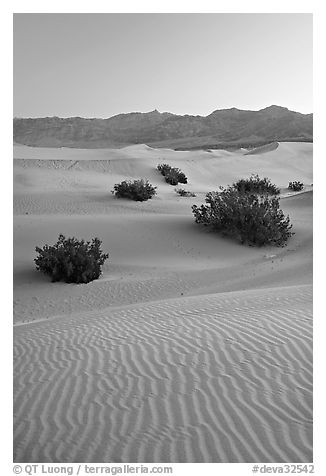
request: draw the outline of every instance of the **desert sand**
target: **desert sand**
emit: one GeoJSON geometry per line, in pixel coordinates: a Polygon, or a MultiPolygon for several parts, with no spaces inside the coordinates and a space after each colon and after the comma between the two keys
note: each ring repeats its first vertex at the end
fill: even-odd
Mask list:
{"type": "Polygon", "coordinates": [[[139,145],[113,150],[51,149],[14,145],[14,460],[18,462],[312,462],[312,143],[278,143],[252,151],[176,151],[139,145]],[[290,216],[295,234],[284,248],[245,246],[195,225],[190,206],[203,203],[206,193],[253,173],[268,177],[281,188],[281,208],[290,216]],[[54,243],[60,233],[87,239],[97,236],[103,241],[102,249],[110,254],[99,280],[79,285],[52,282],[34,268],[35,247],[54,243]],[[114,198],[110,191],[122,179],[148,178],[158,188],[156,197],[143,203],[114,198]],[[196,198],[180,197],[156,170],[157,163],[165,163],[181,168],[190,182],[182,187],[196,193],[196,198]],[[286,186],[290,180],[300,180],[305,184],[304,192],[290,193],[286,186]]]}

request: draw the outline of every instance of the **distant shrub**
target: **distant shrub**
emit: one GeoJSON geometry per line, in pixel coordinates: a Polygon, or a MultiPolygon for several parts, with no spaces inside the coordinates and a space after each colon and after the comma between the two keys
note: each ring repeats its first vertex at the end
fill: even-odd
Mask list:
{"type": "Polygon", "coordinates": [[[277,195],[280,193],[280,189],[278,188],[266,177],[262,179],[257,175],[253,174],[249,179],[240,179],[232,185],[237,189],[238,192],[243,193],[254,193],[264,195],[262,194],[277,195]]]}
{"type": "Polygon", "coordinates": [[[121,198],[126,198],[131,199],[137,201],[145,201],[152,198],[156,193],[156,188],[150,184],[148,180],[140,179],[139,180],[129,181],[124,181],[118,184],[114,184],[114,190],[111,191],[116,197],[121,198]]]}
{"type": "Polygon", "coordinates": [[[292,227],[289,217],[285,217],[283,211],[279,209],[279,199],[275,197],[239,192],[235,185],[222,190],[221,192],[211,192],[207,194],[205,199],[206,205],[202,205],[198,208],[195,204],[192,209],[196,222],[211,227],[217,231],[236,238],[242,243],[259,246],[270,244],[282,247],[293,233],[290,231],[292,227]]]}
{"type": "Polygon", "coordinates": [[[196,197],[196,194],[194,193],[181,188],[177,189],[175,189],[176,193],[181,196],[184,197],[196,197]]]}
{"type": "Polygon", "coordinates": [[[187,178],[185,174],[178,168],[172,167],[170,165],[166,164],[160,164],[156,167],[165,178],[166,182],[172,185],[177,185],[178,183],[182,183],[186,184],[187,182],[187,178]]]}
{"type": "Polygon", "coordinates": [[[83,240],[79,241],[75,238],[66,238],[60,233],[57,243],[53,246],[45,245],[42,249],[36,246],[36,251],[39,255],[34,261],[36,265],[36,269],[51,277],[52,282],[61,281],[68,283],[87,283],[99,278],[101,274],[101,267],[109,256],[101,251],[100,247],[102,242],[97,238],[93,238],[91,242],[83,240]]]}
{"type": "Polygon", "coordinates": [[[168,184],[173,185],[178,185],[179,181],[178,180],[178,175],[173,169],[165,175],[165,180],[168,184]]]}
{"type": "Polygon", "coordinates": [[[166,164],[159,164],[157,167],[157,171],[158,169],[163,176],[164,176],[169,172],[171,171],[172,167],[170,165],[166,164]]]}
{"type": "Polygon", "coordinates": [[[294,191],[300,191],[302,190],[304,186],[302,182],[298,181],[292,181],[294,182],[289,182],[288,188],[294,191]]]}
{"type": "Polygon", "coordinates": [[[187,178],[186,176],[180,169],[176,168],[174,170],[177,175],[178,179],[178,182],[183,184],[187,184],[187,178]]]}

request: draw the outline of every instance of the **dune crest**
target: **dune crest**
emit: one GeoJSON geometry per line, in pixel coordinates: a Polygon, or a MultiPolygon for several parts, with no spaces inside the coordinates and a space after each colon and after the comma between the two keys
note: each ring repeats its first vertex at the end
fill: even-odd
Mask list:
{"type": "Polygon", "coordinates": [[[272,142],[272,143],[258,147],[254,149],[247,152],[246,151],[246,155],[251,155],[262,154],[267,152],[271,152],[278,148],[279,147],[279,143],[277,142],[272,142]]]}

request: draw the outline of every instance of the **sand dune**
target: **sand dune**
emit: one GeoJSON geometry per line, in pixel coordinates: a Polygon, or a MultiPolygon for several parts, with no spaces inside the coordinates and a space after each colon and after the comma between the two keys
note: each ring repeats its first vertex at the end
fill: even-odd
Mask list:
{"type": "Polygon", "coordinates": [[[312,461],[311,345],[312,263],[312,144],[283,143],[247,156],[245,151],[179,152],[140,145],[117,150],[39,149],[22,146],[14,147],[14,318],[15,386],[14,443],[15,461],[180,462],[305,462],[312,461]],[[285,248],[247,248],[201,228],[194,223],[190,205],[202,203],[207,192],[252,173],[270,177],[282,190],[281,206],[290,215],[295,234],[285,248]],[[103,242],[102,248],[111,254],[100,279],[86,285],[52,283],[34,269],[35,246],[54,242],[60,233],[89,239],[97,235],[103,242]],[[146,177],[158,188],[158,195],[148,202],[140,203],[116,199],[110,192],[114,184],[124,179],[146,177]],[[180,198],[155,169],[163,161],[183,169],[190,180],[185,188],[196,192],[197,198],[180,198]],[[290,180],[301,180],[305,185],[304,193],[288,195],[287,185],[290,180]]]}
{"type": "Polygon", "coordinates": [[[122,307],[118,309],[86,313],[39,323],[24,325],[15,328],[15,460],[39,462],[99,461],[118,462],[197,462],[312,461],[311,360],[311,286],[292,287],[219,294],[122,307]]]}
{"type": "Polygon", "coordinates": [[[295,234],[286,248],[248,248],[204,230],[195,224],[188,209],[187,215],[163,214],[158,213],[128,214],[70,216],[53,215],[20,216],[15,220],[14,249],[15,256],[14,271],[15,298],[14,303],[15,319],[19,321],[33,320],[42,316],[49,317],[54,314],[111,306],[178,296],[212,292],[296,284],[310,283],[312,278],[312,219],[308,193],[300,196],[283,199],[283,207],[296,221],[295,234]],[[35,254],[35,246],[52,242],[61,231],[68,236],[75,235],[90,239],[95,233],[103,239],[103,249],[110,251],[110,258],[103,270],[103,277],[87,285],[66,285],[62,283],[52,284],[32,267],[35,254]]]}

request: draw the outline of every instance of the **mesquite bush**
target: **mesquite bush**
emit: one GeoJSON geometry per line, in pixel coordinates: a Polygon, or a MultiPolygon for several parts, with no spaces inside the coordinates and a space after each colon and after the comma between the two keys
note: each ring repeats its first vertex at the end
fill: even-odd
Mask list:
{"type": "Polygon", "coordinates": [[[283,211],[279,207],[279,200],[276,196],[272,197],[250,193],[240,193],[234,185],[217,192],[210,192],[206,195],[205,204],[199,206],[193,205],[192,209],[196,223],[202,224],[210,227],[218,232],[231,236],[237,239],[242,243],[257,246],[269,245],[284,246],[292,234],[291,230],[292,228],[289,217],[284,215],[283,211]]]}
{"type": "Polygon", "coordinates": [[[39,255],[34,261],[36,265],[36,269],[51,277],[52,282],[61,281],[68,283],[87,283],[99,278],[101,274],[101,267],[109,256],[102,251],[100,247],[102,242],[97,238],[93,238],[91,242],[90,241],[78,240],[75,237],[66,239],[64,235],[60,234],[57,243],[52,246],[46,245],[42,248],[36,246],[36,251],[39,255]]]}
{"type": "Polygon", "coordinates": [[[304,186],[302,182],[298,181],[291,181],[293,182],[289,182],[288,188],[291,190],[296,191],[300,191],[302,190],[304,186]]]}
{"type": "Polygon", "coordinates": [[[137,201],[145,201],[152,198],[156,193],[156,187],[150,184],[148,180],[142,179],[131,181],[124,181],[118,184],[114,184],[114,190],[111,191],[116,197],[121,198],[126,198],[131,199],[137,201]]]}
{"type": "Polygon", "coordinates": [[[248,179],[241,179],[234,183],[233,186],[235,188],[241,193],[254,193],[263,195],[264,194],[272,195],[276,195],[280,194],[280,189],[273,184],[269,179],[265,177],[261,179],[258,174],[254,174],[248,179]]]}
{"type": "Polygon", "coordinates": [[[179,183],[187,184],[187,178],[186,176],[179,168],[173,167],[167,164],[160,164],[156,167],[165,178],[166,182],[172,185],[176,185],[179,183]]]}
{"type": "Polygon", "coordinates": [[[175,189],[176,193],[181,196],[184,197],[196,197],[196,194],[190,191],[188,191],[182,188],[177,188],[179,189],[175,189]]]}

